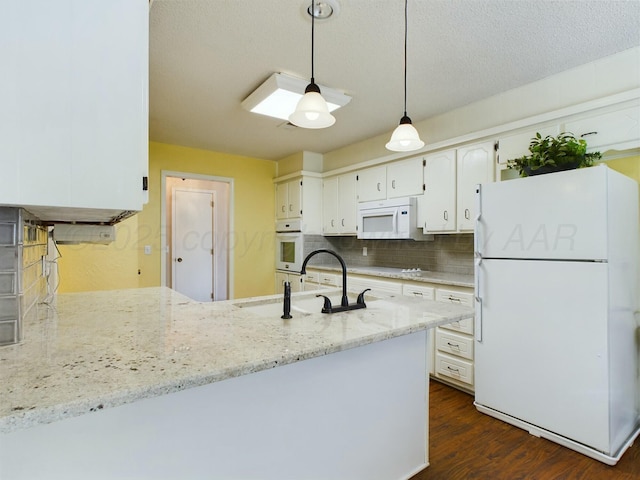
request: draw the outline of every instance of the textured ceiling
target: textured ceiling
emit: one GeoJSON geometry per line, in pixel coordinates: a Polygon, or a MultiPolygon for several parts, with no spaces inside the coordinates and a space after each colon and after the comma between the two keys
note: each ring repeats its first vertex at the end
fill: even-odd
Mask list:
{"type": "MultiPolygon", "coordinates": [[[[240,102],[275,71],[310,79],[311,23],[303,12],[308,0],[154,0],[150,13],[150,140],[260,158],[276,160],[303,150],[324,153],[393,130],[402,115],[404,0],[339,0],[341,11],[337,17],[315,24],[315,82],[340,90],[354,97],[347,106],[335,112],[336,125],[322,131],[282,127],[283,121],[246,112],[240,102]]],[[[409,0],[408,63],[408,115],[416,122],[579,65],[640,45],[640,0],[619,1],[519,0],[409,0]]]]}

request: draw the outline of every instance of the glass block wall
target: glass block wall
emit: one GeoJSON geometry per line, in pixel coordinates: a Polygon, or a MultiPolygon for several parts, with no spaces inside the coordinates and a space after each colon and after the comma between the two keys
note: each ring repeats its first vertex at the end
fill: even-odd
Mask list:
{"type": "Polygon", "coordinates": [[[25,319],[35,314],[37,303],[46,297],[47,287],[43,269],[47,252],[47,230],[38,220],[23,209],[12,207],[0,207],[0,346],[16,343],[22,341],[22,326],[25,319]]]}

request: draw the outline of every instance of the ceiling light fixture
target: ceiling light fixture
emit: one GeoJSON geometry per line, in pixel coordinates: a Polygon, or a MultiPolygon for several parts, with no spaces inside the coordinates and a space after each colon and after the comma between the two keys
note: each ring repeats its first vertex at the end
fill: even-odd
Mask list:
{"type": "MultiPolygon", "coordinates": [[[[265,115],[284,120],[288,120],[290,115],[304,94],[307,81],[303,79],[295,77],[282,73],[273,73],[270,77],[246,98],[241,104],[243,108],[254,113],[265,115]]],[[[339,91],[319,84],[326,102],[329,112],[336,110],[350,102],[351,97],[339,91]]]]}
{"type": "Polygon", "coordinates": [[[289,121],[295,125],[303,128],[316,129],[331,127],[335,122],[335,118],[329,112],[326,102],[322,96],[321,91],[315,82],[314,75],[314,29],[316,14],[316,0],[311,0],[311,7],[312,34],[311,43],[311,80],[305,90],[305,93],[298,103],[295,110],[289,117],[289,121]]]}
{"type": "Polygon", "coordinates": [[[420,138],[418,133],[407,114],[406,100],[407,96],[407,7],[407,0],[405,0],[405,24],[404,47],[404,114],[401,119],[398,126],[393,132],[390,140],[386,145],[387,150],[405,152],[416,150],[422,148],[425,144],[420,138]]]}

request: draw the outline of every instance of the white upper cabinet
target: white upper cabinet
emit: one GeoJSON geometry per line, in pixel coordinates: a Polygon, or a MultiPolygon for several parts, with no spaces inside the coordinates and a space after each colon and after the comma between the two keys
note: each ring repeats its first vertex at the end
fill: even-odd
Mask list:
{"type": "Polygon", "coordinates": [[[357,219],[356,178],[356,172],[349,173],[325,179],[323,183],[323,235],[356,235],[357,219]]]}
{"type": "Polygon", "coordinates": [[[387,198],[394,198],[419,195],[423,194],[423,156],[391,163],[387,167],[387,198]]]}
{"type": "Polygon", "coordinates": [[[534,129],[519,133],[502,137],[498,140],[497,161],[498,165],[506,167],[508,161],[524,156],[530,155],[529,146],[531,141],[539,132],[542,137],[551,136],[557,136],[559,132],[559,125],[553,125],[533,130],[534,129]]]}
{"type": "Polygon", "coordinates": [[[296,179],[285,182],[276,184],[276,217],[278,220],[298,218],[302,218],[302,179],[296,179]]]}
{"type": "Polygon", "coordinates": [[[473,231],[475,222],[475,188],[477,184],[492,182],[494,181],[494,160],[495,156],[494,143],[493,141],[463,147],[457,150],[457,216],[458,232],[473,231]]]}
{"type": "Polygon", "coordinates": [[[420,203],[418,227],[423,228],[425,232],[453,232],[457,229],[456,216],[456,150],[447,150],[425,156],[424,175],[425,191],[420,203]]]}
{"type": "Polygon", "coordinates": [[[28,207],[30,211],[45,220],[106,222],[142,209],[147,194],[142,187],[148,172],[148,2],[144,0],[85,1],[81,0],[14,0],[4,2],[0,19],[0,48],[2,107],[0,111],[0,203],[28,207]]]}
{"type": "Polygon", "coordinates": [[[276,220],[300,219],[301,229],[304,233],[317,234],[322,234],[322,182],[321,178],[314,176],[300,176],[295,178],[279,182],[275,184],[276,209],[275,214],[276,220]]]}
{"type": "Polygon", "coordinates": [[[358,171],[357,180],[357,196],[358,202],[365,202],[379,200],[383,200],[387,198],[387,168],[384,164],[380,166],[366,168],[358,171]]]}
{"type": "Polygon", "coordinates": [[[358,171],[357,182],[357,202],[363,202],[402,197],[421,195],[423,191],[423,156],[394,162],[384,165],[366,168],[358,171]]]}
{"type": "Polygon", "coordinates": [[[640,106],[633,106],[611,112],[594,115],[580,120],[571,121],[564,124],[564,131],[571,132],[577,137],[586,140],[589,151],[625,150],[640,147],[640,106]]]}

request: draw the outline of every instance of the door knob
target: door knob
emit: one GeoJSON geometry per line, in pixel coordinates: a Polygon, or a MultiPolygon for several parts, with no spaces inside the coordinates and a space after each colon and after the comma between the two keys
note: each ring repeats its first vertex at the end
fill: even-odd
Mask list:
{"type": "Polygon", "coordinates": [[[178,257],[177,260],[177,262],[181,262],[184,260],[180,257],[178,257]]]}

